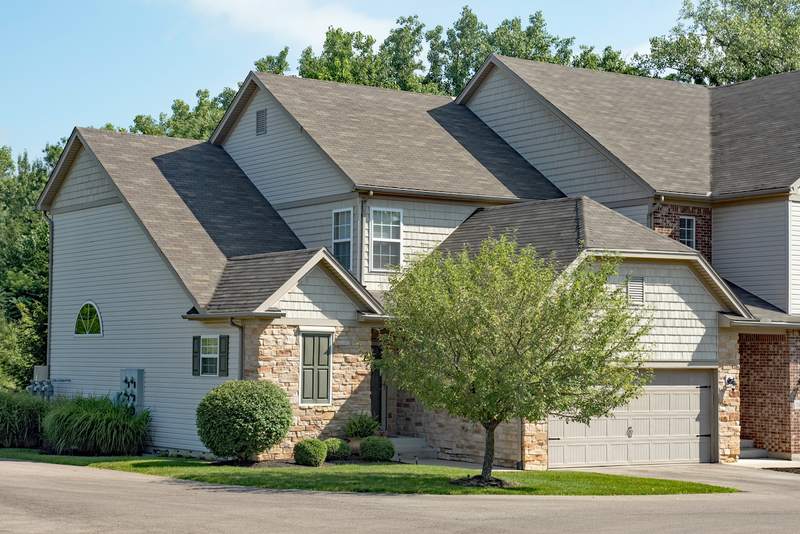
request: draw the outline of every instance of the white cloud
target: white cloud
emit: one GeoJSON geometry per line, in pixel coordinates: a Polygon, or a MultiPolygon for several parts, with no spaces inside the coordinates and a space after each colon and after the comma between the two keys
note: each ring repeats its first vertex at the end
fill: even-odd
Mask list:
{"type": "Polygon", "coordinates": [[[311,44],[318,51],[323,42],[325,33],[329,26],[341,27],[349,31],[358,30],[374,36],[380,42],[388,33],[394,21],[373,17],[356,11],[341,2],[331,1],[297,0],[288,1],[274,0],[189,0],[189,4],[199,15],[223,19],[238,30],[267,35],[282,40],[295,47],[304,47],[311,44]]]}

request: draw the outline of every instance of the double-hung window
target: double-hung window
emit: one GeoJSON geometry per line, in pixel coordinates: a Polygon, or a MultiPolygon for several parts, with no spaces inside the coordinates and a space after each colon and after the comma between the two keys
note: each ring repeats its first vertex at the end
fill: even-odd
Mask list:
{"type": "Polygon", "coordinates": [[[230,339],[228,335],[223,335],[215,336],[205,335],[203,336],[193,336],[192,353],[192,374],[196,376],[217,376],[224,377],[228,376],[229,352],[230,339]]]}
{"type": "Polygon", "coordinates": [[[332,238],[333,254],[339,263],[350,271],[352,267],[352,209],[335,210],[332,214],[332,220],[333,234],[332,238]]]}
{"type": "Polygon", "coordinates": [[[371,271],[389,271],[401,265],[402,259],[402,211],[395,209],[371,208],[371,271]]]}
{"type": "Polygon", "coordinates": [[[696,219],[691,216],[681,216],[679,220],[678,237],[679,242],[691,248],[696,248],[696,219]]]}
{"type": "Polygon", "coordinates": [[[331,400],[331,375],[332,351],[331,334],[325,333],[303,333],[301,339],[302,346],[300,404],[329,404],[331,400]]]}

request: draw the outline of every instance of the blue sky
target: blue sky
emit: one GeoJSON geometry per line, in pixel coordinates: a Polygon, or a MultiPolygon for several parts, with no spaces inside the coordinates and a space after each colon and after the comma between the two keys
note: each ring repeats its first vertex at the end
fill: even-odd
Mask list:
{"type": "MultiPolygon", "coordinates": [[[[255,59],[289,45],[292,68],[301,49],[309,44],[318,49],[328,24],[373,33],[380,41],[398,16],[416,14],[429,26],[452,24],[466,0],[451,1],[249,0],[170,0],[58,1],[1,2],[0,8],[0,49],[4,51],[0,79],[0,145],[10,145],[16,154],[24,149],[37,156],[46,142],[68,135],[73,126],[99,126],[108,122],[127,127],[135,114],[166,111],[175,97],[192,102],[197,88],[208,88],[214,94],[244,78],[255,59]]],[[[543,10],[551,31],[562,36],[576,36],[578,44],[611,45],[628,53],[646,48],[649,36],[666,33],[676,20],[681,0],[543,0],[536,2],[516,0],[474,0],[468,3],[491,28],[503,19],[543,10]]]]}

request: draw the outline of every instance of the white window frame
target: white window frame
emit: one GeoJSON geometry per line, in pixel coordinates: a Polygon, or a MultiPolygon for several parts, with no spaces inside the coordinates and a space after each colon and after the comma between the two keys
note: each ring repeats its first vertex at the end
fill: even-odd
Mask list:
{"type": "Polygon", "coordinates": [[[369,250],[368,267],[369,272],[382,273],[388,273],[395,272],[391,269],[385,269],[375,268],[373,264],[374,256],[374,246],[375,238],[374,223],[375,219],[374,214],[377,211],[386,211],[399,213],[400,217],[400,235],[399,239],[388,239],[382,238],[377,240],[381,242],[394,242],[399,243],[399,263],[398,267],[402,267],[404,263],[403,245],[404,225],[404,216],[403,209],[399,208],[381,207],[370,207],[369,236],[369,250]]]}
{"type": "Polygon", "coordinates": [[[98,305],[93,301],[88,300],[82,303],[78,309],[78,315],[84,306],[89,305],[93,306],[98,316],[98,320],[100,328],[100,332],[97,334],[77,334],[75,331],[75,321],[77,320],[77,316],[73,321],[72,328],[72,336],[79,338],[94,338],[103,337],[104,333],[104,328],[102,316],[98,305]]]}
{"type": "Polygon", "coordinates": [[[220,339],[219,335],[201,335],[200,352],[200,376],[219,376],[219,359],[220,339]],[[203,350],[203,339],[212,339],[216,341],[216,348],[217,346],[216,356],[213,358],[209,356],[204,355],[203,350]],[[207,373],[203,371],[203,359],[216,359],[216,369],[214,373],[207,373]]]}
{"type": "Polygon", "coordinates": [[[353,214],[353,209],[351,208],[332,209],[331,218],[332,225],[331,228],[331,240],[332,244],[331,253],[335,256],[335,244],[338,243],[349,242],[349,265],[348,269],[350,272],[354,272],[353,257],[353,237],[355,230],[353,214]],[[335,219],[337,213],[343,213],[345,212],[349,213],[350,217],[350,237],[347,239],[335,239],[335,219]]]}
{"type": "Polygon", "coordinates": [[[299,343],[300,349],[298,362],[299,370],[299,386],[297,395],[298,405],[302,408],[308,407],[329,406],[333,405],[333,397],[334,359],[334,333],[335,329],[330,329],[326,327],[315,327],[317,328],[300,327],[299,343]],[[328,402],[320,403],[306,403],[302,401],[303,381],[303,365],[304,343],[305,335],[314,335],[323,336],[327,335],[329,339],[330,355],[328,385],[329,383],[328,394],[328,402]]]}
{"type": "Polygon", "coordinates": [[[686,246],[688,246],[693,249],[697,250],[697,240],[696,217],[692,216],[684,215],[679,215],[678,236],[678,241],[686,246]],[[691,245],[688,244],[681,241],[681,223],[685,220],[692,220],[692,234],[691,245]]]}

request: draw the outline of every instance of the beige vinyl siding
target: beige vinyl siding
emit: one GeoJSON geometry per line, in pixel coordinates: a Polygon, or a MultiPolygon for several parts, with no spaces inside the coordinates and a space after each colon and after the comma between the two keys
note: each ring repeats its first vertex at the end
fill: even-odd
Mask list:
{"type": "Polygon", "coordinates": [[[715,207],[712,212],[713,224],[712,255],[715,269],[726,279],[758,296],[785,311],[788,309],[788,270],[789,258],[788,249],[789,207],[786,200],[746,203],[715,207]]]}
{"type": "Polygon", "coordinates": [[[86,206],[112,203],[121,201],[116,190],[110,178],[95,156],[84,148],[80,148],[78,153],[72,164],[68,173],[53,202],[52,208],[54,212],[71,210],[86,206]]]}
{"type": "Polygon", "coordinates": [[[276,204],[351,192],[353,184],[339,171],[300,127],[267,91],[258,89],[223,145],[225,149],[248,176],[269,202],[276,204]],[[256,135],[256,111],[267,108],[267,134],[256,135]]]}
{"type": "Polygon", "coordinates": [[[302,319],[327,320],[342,323],[353,322],[357,320],[357,310],[353,302],[339,285],[325,272],[324,268],[317,266],[303,276],[297,286],[291,290],[278,302],[277,307],[286,313],[286,321],[290,323],[298,319],[302,325],[302,319]]]}
{"type": "Polygon", "coordinates": [[[314,204],[282,209],[278,210],[281,216],[302,242],[306,248],[314,249],[325,247],[333,253],[332,238],[332,214],[334,210],[351,209],[353,213],[351,234],[352,238],[352,260],[353,272],[357,277],[358,263],[358,229],[360,225],[358,196],[354,193],[351,199],[319,204],[314,204]]]}
{"type": "Polygon", "coordinates": [[[649,215],[650,211],[650,204],[642,204],[644,205],[639,205],[620,207],[613,208],[615,211],[644,226],[650,227],[649,215]]]}
{"type": "Polygon", "coordinates": [[[657,362],[713,362],[717,360],[718,313],[724,309],[697,278],[688,266],[676,264],[650,264],[634,262],[625,262],[620,267],[618,277],[612,279],[612,284],[622,284],[627,277],[644,277],[645,301],[643,313],[652,320],[652,330],[643,341],[648,348],[648,359],[657,362]]]}
{"type": "Polygon", "coordinates": [[[789,243],[789,272],[790,294],[789,313],[794,314],[800,314],[800,202],[791,201],[789,205],[790,228],[789,243]]]}
{"type": "Polygon", "coordinates": [[[466,104],[476,115],[568,196],[586,195],[600,202],[608,202],[639,199],[652,193],[633,177],[625,175],[622,169],[613,163],[602,153],[542,103],[528,86],[517,79],[500,67],[491,70],[466,104]]]}
{"type": "Polygon", "coordinates": [[[239,372],[239,331],[226,323],[210,326],[180,318],[192,307],[192,302],[126,206],[116,204],[54,215],[51,371],[57,394],[113,394],[119,390],[119,373],[121,368],[144,368],[144,405],[152,410],[153,446],[204,451],[195,431],[195,410],[200,399],[212,388],[227,379],[210,376],[192,376],[192,335],[230,335],[229,379],[237,379],[239,372]],[[88,300],[96,303],[101,314],[103,337],[81,337],[73,335],[75,317],[81,305],[88,300]]]}
{"type": "Polygon", "coordinates": [[[389,273],[372,271],[370,267],[370,218],[371,208],[402,209],[402,224],[401,245],[402,261],[406,263],[421,255],[429,253],[446,238],[468,217],[477,209],[476,205],[452,202],[441,202],[417,200],[413,201],[406,201],[372,198],[366,203],[365,210],[364,238],[362,248],[362,282],[370,291],[386,291],[389,287],[389,273]]]}

